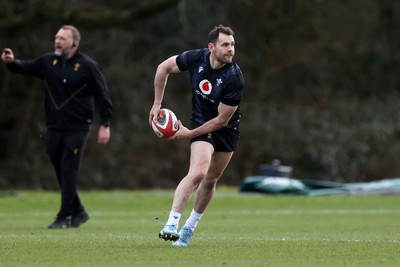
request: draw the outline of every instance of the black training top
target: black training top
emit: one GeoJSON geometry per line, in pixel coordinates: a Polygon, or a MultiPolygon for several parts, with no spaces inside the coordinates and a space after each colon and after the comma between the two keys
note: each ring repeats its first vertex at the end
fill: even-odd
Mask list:
{"type": "MultiPolygon", "coordinates": [[[[210,62],[210,51],[206,48],[202,49],[186,51],[179,55],[176,59],[177,65],[181,71],[189,70],[191,80],[191,85],[193,89],[192,98],[192,114],[191,119],[194,124],[202,124],[218,116],[218,106],[220,102],[230,106],[239,106],[244,90],[244,79],[241,71],[239,67],[234,61],[217,70],[212,69],[210,62]]],[[[240,108],[238,108],[230,120],[226,127],[237,130],[239,130],[240,118],[240,108]]]]}
{"type": "Polygon", "coordinates": [[[67,60],[52,53],[45,54],[31,60],[16,60],[6,66],[11,72],[35,76],[43,79],[45,88],[45,101],[46,123],[48,128],[57,129],[88,130],[93,121],[94,105],[94,99],[96,99],[99,105],[100,115],[100,124],[109,126],[113,111],[110,95],[103,75],[95,61],[83,53],[78,51],[73,57],[67,60]]]}

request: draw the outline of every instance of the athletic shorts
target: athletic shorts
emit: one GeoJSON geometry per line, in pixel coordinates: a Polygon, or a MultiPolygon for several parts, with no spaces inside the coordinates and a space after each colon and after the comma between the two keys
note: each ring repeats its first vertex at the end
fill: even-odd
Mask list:
{"type": "Polygon", "coordinates": [[[204,141],[209,143],[213,146],[215,151],[218,152],[232,152],[236,150],[237,145],[239,138],[239,131],[233,129],[227,128],[223,128],[214,132],[204,135],[191,139],[191,143],[198,141],[204,141]]]}

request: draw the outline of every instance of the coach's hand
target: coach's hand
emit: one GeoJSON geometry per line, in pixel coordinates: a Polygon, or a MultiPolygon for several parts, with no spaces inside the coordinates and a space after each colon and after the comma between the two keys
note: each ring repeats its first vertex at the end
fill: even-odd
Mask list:
{"type": "Polygon", "coordinates": [[[108,127],[101,125],[98,131],[97,143],[100,144],[107,144],[109,142],[110,138],[110,127],[108,127]]]}
{"type": "Polygon", "coordinates": [[[1,58],[4,63],[8,64],[13,62],[14,60],[14,55],[11,49],[10,48],[7,48],[3,49],[3,50],[1,58]]]}

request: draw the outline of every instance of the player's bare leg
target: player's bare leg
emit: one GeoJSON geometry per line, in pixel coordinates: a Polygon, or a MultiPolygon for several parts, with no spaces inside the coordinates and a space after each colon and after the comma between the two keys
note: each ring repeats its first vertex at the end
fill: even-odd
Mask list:
{"type": "Polygon", "coordinates": [[[205,210],[212,198],[214,194],[216,189],[216,185],[223,172],[228,164],[234,152],[217,152],[213,154],[210,167],[209,168],[206,176],[201,181],[196,191],[195,195],[195,199],[194,208],[189,218],[184,225],[179,233],[179,240],[172,243],[173,246],[180,247],[184,247],[189,245],[190,241],[193,236],[195,227],[200,219],[205,210]]]}
{"type": "Polygon", "coordinates": [[[191,148],[191,152],[190,165],[188,173],[180,182],[175,191],[171,212],[167,222],[159,234],[159,238],[166,240],[177,241],[179,237],[177,230],[179,223],[180,216],[186,207],[192,195],[193,191],[206,176],[210,164],[213,151],[213,147],[207,142],[200,141],[192,143],[191,148]]]}

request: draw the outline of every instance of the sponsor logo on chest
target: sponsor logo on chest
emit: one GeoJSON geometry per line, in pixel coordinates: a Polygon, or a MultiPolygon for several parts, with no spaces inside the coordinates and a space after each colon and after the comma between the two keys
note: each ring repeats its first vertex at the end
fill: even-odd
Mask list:
{"type": "Polygon", "coordinates": [[[210,102],[215,103],[216,101],[214,98],[216,97],[215,94],[211,95],[214,89],[215,90],[219,89],[220,86],[223,82],[221,78],[217,78],[215,83],[213,87],[213,84],[209,80],[205,79],[201,80],[198,85],[198,89],[196,89],[196,93],[199,95],[200,95],[205,99],[209,100],[210,102]],[[214,88],[215,85],[216,88],[214,88]]]}

